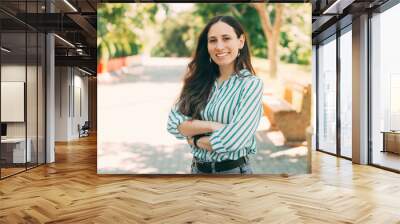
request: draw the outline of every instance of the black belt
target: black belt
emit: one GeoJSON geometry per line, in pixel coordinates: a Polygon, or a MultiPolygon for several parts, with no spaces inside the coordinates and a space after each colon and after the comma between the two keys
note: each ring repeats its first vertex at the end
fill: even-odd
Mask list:
{"type": "Polygon", "coordinates": [[[212,164],[214,163],[215,165],[215,170],[216,172],[220,172],[230,170],[239,167],[244,164],[246,163],[246,161],[244,157],[242,157],[237,160],[227,160],[219,162],[200,162],[195,161],[195,164],[198,170],[204,173],[212,173],[212,164]]]}

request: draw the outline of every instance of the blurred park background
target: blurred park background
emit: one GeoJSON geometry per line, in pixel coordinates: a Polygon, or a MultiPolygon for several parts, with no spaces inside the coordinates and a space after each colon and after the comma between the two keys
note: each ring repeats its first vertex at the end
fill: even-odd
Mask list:
{"type": "Polygon", "coordinates": [[[282,174],[280,173],[297,174],[309,172],[309,160],[307,146],[307,130],[311,117],[311,5],[307,3],[254,3],[232,4],[190,3],[109,3],[98,5],[97,32],[98,68],[98,173],[157,173],[161,174],[190,173],[191,152],[185,141],[178,141],[165,130],[169,110],[180,92],[184,73],[196,46],[198,36],[208,21],[216,15],[231,15],[238,19],[246,31],[251,50],[252,62],[258,76],[263,79],[265,88],[263,98],[264,116],[257,132],[258,153],[252,160],[255,173],[282,174]]]}

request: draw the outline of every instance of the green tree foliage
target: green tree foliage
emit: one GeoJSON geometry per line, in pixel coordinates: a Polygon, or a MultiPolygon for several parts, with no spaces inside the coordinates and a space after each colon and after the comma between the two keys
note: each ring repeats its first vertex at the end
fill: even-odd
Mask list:
{"type": "Polygon", "coordinates": [[[143,45],[139,39],[140,31],[144,29],[146,23],[154,23],[156,14],[158,10],[157,4],[136,4],[114,3],[112,4],[99,4],[98,8],[97,23],[97,40],[98,58],[107,59],[115,57],[137,54],[143,45]]]}
{"type": "MultiPolygon", "coordinates": [[[[106,59],[121,56],[137,54],[145,50],[155,56],[166,56],[189,57],[194,52],[199,34],[209,20],[213,17],[219,15],[231,15],[238,19],[246,31],[252,55],[257,57],[268,58],[268,43],[262,28],[259,15],[255,9],[249,3],[239,4],[212,4],[196,3],[193,9],[175,14],[170,11],[169,4],[161,3],[154,4],[148,3],[137,3],[133,4],[119,3],[99,4],[98,9],[97,39],[98,57],[106,59]],[[156,17],[162,10],[166,17],[156,17]],[[149,37],[154,37],[155,41],[150,41],[149,37]],[[153,28],[153,32],[147,32],[153,28]]],[[[278,51],[280,60],[291,63],[304,64],[310,64],[311,52],[311,17],[306,15],[311,14],[311,8],[304,4],[285,4],[283,21],[279,37],[279,46],[278,51]]],[[[275,14],[273,10],[269,13],[270,21],[274,21],[275,14]]]]}
{"type": "Polygon", "coordinates": [[[311,55],[312,51],[311,46],[311,16],[304,16],[311,14],[311,8],[309,5],[299,4],[285,4],[285,20],[282,27],[281,32],[281,36],[280,40],[282,49],[280,54],[281,56],[281,60],[291,63],[309,65],[311,62],[311,55]]]}
{"type": "Polygon", "coordinates": [[[186,13],[181,13],[179,17],[169,17],[162,23],[162,27],[160,33],[161,37],[159,43],[152,49],[151,55],[155,56],[166,57],[170,56],[175,57],[189,57],[194,52],[199,32],[201,32],[199,24],[201,22],[198,17],[193,18],[193,15],[189,12],[184,12],[186,13]],[[193,21],[189,22],[186,21],[193,21]]]}
{"type": "MultiPolygon", "coordinates": [[[[198,35],[207,22],[213,17],[219,15],[231,15],[238,19],[245,29],[250,44],[250,48],[252,55],[257,57],[268,58],[267,52],[268,44],[261,25],[259,16],[256,10],[248,4],[210,4],[196,3],[193,12],[182,13],[175,17],[169,17],[164,21],[162,29],[160,33],[162,37],[159,43],[152,52],[152,55],[159,56],[190,56],[195,46],[195,42],[190,42],[191,37],[197,42],[198,35]]],[[[289,63],[310,64],[311,48],[305,42],[310,41],[310,26],[311,22],[303,18],[310,13],[304,4],[285,4],[285,14],[284,21],[280,35],[280,43],[279,54],[281,60],[289,63]]],[[[269,16],[272,22],[276,19],[273,9],[269,16]]]]}

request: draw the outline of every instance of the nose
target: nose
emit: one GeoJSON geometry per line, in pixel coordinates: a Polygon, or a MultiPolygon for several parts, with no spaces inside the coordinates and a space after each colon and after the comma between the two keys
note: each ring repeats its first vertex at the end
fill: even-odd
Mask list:
{"type": "Polygon", "coordinates": [[[224,45],[222,41],[217,41],[216,45],[216,49],[219,50],[223,49],[224,47],[224,45]]]}

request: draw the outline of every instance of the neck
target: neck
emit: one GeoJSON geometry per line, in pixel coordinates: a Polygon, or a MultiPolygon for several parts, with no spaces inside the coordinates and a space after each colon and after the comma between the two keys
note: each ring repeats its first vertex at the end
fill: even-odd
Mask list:
{"type": "Polygon", "coordinates": [[[219,66],[220,75],[219,78],[220,80],[224,80],[229,79],[229,77],[233,74],[234,70],[233,65],[227,65],[225,66],[219,66]]]}

